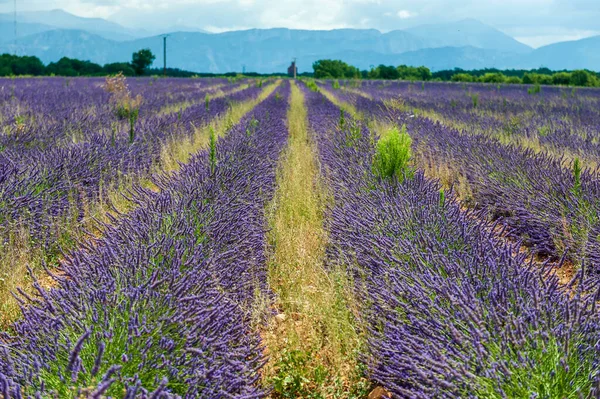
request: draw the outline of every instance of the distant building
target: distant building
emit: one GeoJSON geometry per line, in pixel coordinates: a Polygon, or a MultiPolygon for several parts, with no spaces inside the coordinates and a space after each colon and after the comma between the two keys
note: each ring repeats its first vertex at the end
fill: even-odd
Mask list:
{"type": "Polygon", "coordinates": [[[292,61],[292,62],[287,72],[288,76],[291,77],[295,78],[297,74],[297,70],[296,61],[292,61]]]}

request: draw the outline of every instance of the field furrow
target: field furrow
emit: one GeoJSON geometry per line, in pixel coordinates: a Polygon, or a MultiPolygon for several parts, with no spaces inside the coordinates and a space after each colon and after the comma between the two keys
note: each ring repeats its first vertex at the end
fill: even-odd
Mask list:
{"type": "Polygon", "coordinates": [[[270,320],[263,332],[269,360],[264,370],[263,380],[274,389],[272,396],[277,398],[302,397],[322,397],[355,398],[365,396],[369,384],[363,378],[357,356],[361,343],[361,333],[355,322],[355,305],[352,290],[345,271],[327,269],[324,260],[328,239],[324,223],[328,187],[323,184],[314,139],[307,125],[307,112],[302,91],[293,83],[288,116],[289,142],[282,158],[277,177],[277,190],[269,212],[269,243],[272,250],[269,260],[268,284],[276,296],[272,306],[276,313],[270,320]]]}

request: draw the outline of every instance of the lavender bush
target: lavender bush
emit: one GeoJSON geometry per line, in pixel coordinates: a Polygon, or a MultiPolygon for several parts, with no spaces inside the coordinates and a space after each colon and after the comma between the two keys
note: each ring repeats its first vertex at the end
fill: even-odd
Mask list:
{"type": "Polygon", "coordinates": [[[134,199],[141,206],[106,229],[104,238],[93,241],[67,255],[54,275],[58,287],[48,290],[35,283],[38,295],[31,297],[23,293],[21,297],[24,319],[14,324],[15,334],[2,336],[3,348],[0,352],[0,385],[5,398],[26,396],[89,397],[114,396],[133,398],[203,397],[207,398],[262,397],[265,393],[257,386],[258,370],[264,361],[258,335],[250,331],[248,310],[257,293],[266,291],[264,209],[274,190],[277,159],[288,137],[285,122],[289,84],[279,89],[247,116],[216,144],[216,166],[211,169],[208,151],[199,154],[173,178],[164,177],[156,182],[163,190],[159,193],[138,188],[134,199]]]}
{"type": "Polygon", "coordinates": [[[438,184],[425,178],[421,172],[403,182],[378,179],[372,172],[371,165],[374,155],[373,137],[365,127],[359,140],[349,127],[340,131],[337,123],[339,110],[320,95],[306,90],[310,124],[318,141],[321,161],[334,196],[329,218],[330,241],[329,261],[345,264],[354,277],[358,297],[364,298],[362,311],[369,338],[364,357],[371,377],[398,397],[425,398],[490,398],[523,397],[531,398],[594,397],[600,395],[600,347],[597,336],[599,323],[596,305],[600,295],[580,278],[574,292],[562,286],[547,268],[526,262],[525,256],[516,254],[515,248],[495,240],[492,225],[478,220],[472,212],[463,212],[451,192],[443,192],[438,184]]]}
{"type": "MultiPolygon", "coordinates": [[[[545,91],[543,99],[533,98],[518,87],[503,88],[499,91],[511,99],[504,105],[498,102],[498,89],[483,85],[463,86],[452,84],[429,84],[425,91],[402,84],[388,84],[377,99],[377,90],[363,86],[362,90],[374,99],[369,99],[351,92],[335,93],[342,99],[352,103],[369,118],[388,122],[399,127],[406,126],[413,140],[413,150],[417,164],[424,170],[447,183],[457,186],[464,203],[476,209],[483,209],[490,220],[497,220],[507,228],[505,234],[531,248],[534,254],[557,261],[566,253],[569,260],[579,267],[585,263],[589,271],[588,276],[597,280],[600,275],[600,187],[596,169],[588,162],[580,163],[580,171],[575,173],[576,158],[566,159],[549,150],[542,151],[503,141],[489,132],[503,132],[515,117],[524,120],[530,115],[546,120],[546,127],[557,120],[566,121],[568,133],[558,140],[551,127],[543,137],[553,140],[552,148],[592,158],[598,141],[585,131],[589,125],[578,113],[588,116],[592,122],[598,118],[596,106],[599,90],[589,90],[565,99],[560,88],[545,91]],[[411,110],[412,106],[441,113],[465,128],[460,130],[437,122],[432,117],[415,115],[411,110]],[[474,112],[465,91],[478,93],[480,97],[478,110],[474,112]],[[393,97],[391,93],[400,97],[405,106],[398,108],[391,107],[382,100],[393,97]],[[508,122],[499,122],[497,115],[502,113],[503,106],[515,115],[507,117],[508,122]],[[557,115],[550,118],[547,111],[557,115]]],[[[540,127],[523,128],[518,124],[511,127],[512,134],[526,136],[533,130],[537,136],[540,127]]]]}

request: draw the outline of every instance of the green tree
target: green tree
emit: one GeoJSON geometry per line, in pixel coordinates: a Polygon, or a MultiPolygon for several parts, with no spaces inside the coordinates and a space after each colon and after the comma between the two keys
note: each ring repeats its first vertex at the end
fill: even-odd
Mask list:
{"type": "Polygon", "coordinates": [[[45,67],[43,63],[37,57],[33,56],[15,56],[13,55],[3,54],[1,63],[10,70],[12,75],[31,75],[36,76],[41,75],[45,72],[45,67]]]}
{"type": "Polygon", "coordinates": [[[523,77],[522,82],[525,84],[535,84],[552,85],[553,83],[553,79],[552,75],[547,74],[543,73],[537,73],[531,72],[533,73],[525,73],[523,77]]]}
{"type": "Polygon", "coordinates": [[[136,74],[136,73],[131,64],[123,62],[119,63],[111,63],[104,65],[104,70],[106,74],[113,75],[122,72],[126,76],[132,76],[136,74]]]}
{"type": "Polygon", "coordinates": [[[377,70],[377,74],[379,79],[393,80],[398,79],[400,78],[400,74],[397,68],[390,66],[380,65],[375,69],[377,70]]]}
{"type": "Polygon", "coordinates": [[[478,79],[478,81],[486,83],[504,83],[506,79],[506,77],[501,73],[486,73],[478,79]]]}
{"type": "Polygon", "coordinates": [[[102,75],[104,71],[103,67],[89,61],[82,61],[77,59],[73,59],[66,57],[62,57],[59,61],[51,63],[47,66],[46,71],[49,74],[53,74],[63,76],[79,76],[102,75]]]}
{"type": "Polygon", "coordinates": [[[137,52],[133,53],[132,57],[132,61],[131,63],[134,70],[137,75],[143,75],[147,68],[153,63],[156,58],[150,49],[142,49],[137,52]]]}
{"type": "Polygon", "coordinates": [[[458,73],[456,74],[455,74],[451,77],[451,81],[456,82],[473,82],[474,78],[473,76],[467,73],[458,73]]]}
{"type": "Polygon", "coordinates": [[[319,60],[313,63],[314,77],[318,79],[353,79],[361,77],[360,71],[356,68],[340,60],[319,60]]]}
{"type": "Polygon", "coordinates": [[[423,66],[417,67],[413,67],[405,65],[401,65],[396,68],[399,74],[399,79],[408,80],[420,80],[424,81],[432,79],[432,74],[429,68],[423,66]]]}
{"type": "Polygon", "coordinates": [[[576,70],[571,73],[571,77],[570,82],[572,85],[579,86],[589,86],[592,79],[592,77],[590,73],[584,70],[576,70]]]}
{"type": "Polygon", "coordinates": [[[553,84],[558,85],[569,85],[571,81],[571,74],[567,72],[559,72],[552,75],[553,84]]]}
{"type": "Polygon", "coordinates": [[[524,84],[532,84],[536,83],[535,78],[535,74],[531,73],[526,73],[523,75],[522,82],[524,84]]]}
{"type": "Polygon", "coordinates": [[[538,74],[537,77],[537,83],[545,85],[551,85],[553,84],[552,77],[551,75],[545,74],[538,74]]]}
{"type": "Polygon", "coordinates": [[[426,81],[431,79],[432,77],[432,73],[430,69],[424,66],[421,66],[416,68],[417,75],[420,77],[420,80],[426,81]]]}

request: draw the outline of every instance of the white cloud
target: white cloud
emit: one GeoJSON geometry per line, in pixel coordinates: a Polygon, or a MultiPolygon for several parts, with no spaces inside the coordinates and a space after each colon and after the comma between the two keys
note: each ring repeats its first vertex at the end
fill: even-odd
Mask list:
{"type": "MultiPolygon", "coordinates": [[[[283,27],[301,29],[370,28],[386,31],[408,28],[420,24],[433,24],[471,18],[478,19],[530,45],[539,46],[558,40],[579,39],[599,32],[600,9],[596,0],[365,0],[108,0],[18,0],[19,11],[61,9],[80,16],[106,18],[129,27],[150,30],[172,29],[181,26],[188,28],[205,29],[216,32],[244,27],[255,28],[283,27]],[[502,7],[508,3],[510,7],[502,7]]],[[[13,0],[0,0],[0,12],[13,12],[13,0]]]]}
{"type": "Polygon", "coordinates": [[[252,29],[252,27],[246,26],[238,26],[220,27],[209,25],[202,28],[208,32],[215,33],[221,33],[231,31],[247,30],[252,29]]]}
{"type": "Polygon", "coordinates": [[[396,15],[401,19],[407,19],[415,16],[417,15],[407,10],[399,10],[396,15]]]}

